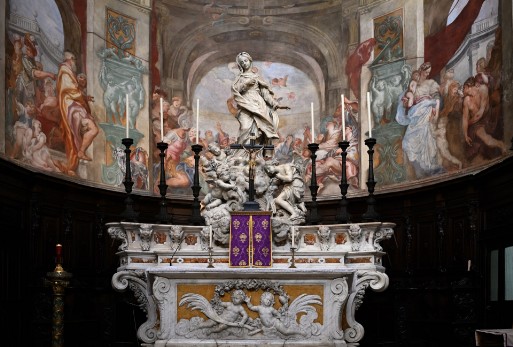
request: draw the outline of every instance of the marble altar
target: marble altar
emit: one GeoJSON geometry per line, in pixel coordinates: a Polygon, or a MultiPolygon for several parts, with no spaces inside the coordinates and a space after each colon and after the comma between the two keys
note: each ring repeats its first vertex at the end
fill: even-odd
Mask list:
{"type": "Polygon", "coordinates": [[[108,224],[108,234],[121,242],[118,253],[120,265],[112,278],[112,286],[119,291],[131,290],[147,315],[147,320],[138,329],[137,334],[142,346],[165,347],[182,346],[358,346],[364,335],[364,326],[356,320],[356,312],[362,303],[367,289],[379,292],[387,289],[389,281],[382,263],[384,252],[379,242],[392,236],[394,224],[377,222],[352,224],[293,226],[284,239],[273,240],[272,268],[230,268],[229,263],[229,250],[223,242],[211,242],[211,227],[120,222],[108,224]],[[295,263],[297,268],[290,268],[291,263],[295,263]],[[214,267],[208,268],[209,260],[214,267]]]}

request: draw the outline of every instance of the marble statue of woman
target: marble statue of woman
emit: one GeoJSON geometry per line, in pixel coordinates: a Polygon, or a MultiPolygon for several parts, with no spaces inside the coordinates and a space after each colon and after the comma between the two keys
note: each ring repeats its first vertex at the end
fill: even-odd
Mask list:
{"type": "Polygon", "coordinates": [[[273,97],[274,93],[269,89],[269,84],[262,79],[259,75],[252,71],[252,58],[247,52],[242,52],[237,55],[236,59],[240,72],[233,83],[232,87],[232,91],[238,110],[236,116],[240,125],[237,143],[242,144],[249,142],[251,134],[255,134],[257,144],[270,144],[271,139],[278,139],[279,137],[277,133],[279,121],[276,109],[290,109],[289,107],[280,105],[273,97]]]}

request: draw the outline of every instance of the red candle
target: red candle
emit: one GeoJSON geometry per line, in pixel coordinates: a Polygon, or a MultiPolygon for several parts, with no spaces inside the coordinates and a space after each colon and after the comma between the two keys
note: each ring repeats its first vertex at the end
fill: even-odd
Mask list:
{"type": "Polygon", "coordinates": [[[61,244],[57,244],[56,247],[56,255],[59,259],[61,257],[62,253],[62,246],[61,244]]]}

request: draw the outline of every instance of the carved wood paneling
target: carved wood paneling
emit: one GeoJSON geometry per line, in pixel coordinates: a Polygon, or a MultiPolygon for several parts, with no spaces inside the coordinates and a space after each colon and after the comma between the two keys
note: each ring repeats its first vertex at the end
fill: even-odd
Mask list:
{"type": "MultiPolygon", "coordinates": [[[[490,170],[438,186],[427,186],[415,190],[376,195],[377,209],[384,221],[396,223],[395,236],[382,244],[387,254],[382,260],[390,279],[390,288],[378,295],[369,294],[357,314],[359,321],[365,322],[366,332],[360,346],[468,346],[474,329],[487,323],[483,317],[499,316],[501,312],[483,314],[484,246],[495,240],[511,240],[513,205],[513,158],[509,158],[490,170]],[[468,259],[472,260],[472,271],[467,271],[468,259]]],[[[25,170],[0,159],[0,179],[7,184],[0,192],[0,228],[3,240],[0,244],[1,305],[6,313],[0,316],[2,326],[17,334],[28,336],[38,345],[49,345],[51,314],[51,293],[43,285],[44,275],[54,267],[55,244],[60,241],[64,246],[64,268],[73,274],[72,285],[67,289],[65,325],[66,340],[71,346],[112,345],[136,346],[131,328],[144,322],[144,314],[134,307],[134,298],[112,291],[110,280],[118,265],[117,249],[103,227],[105,223],[119,221],[119,214],[123,209],[124,194],[82,186],[25,170]],[[134,315],[139,322],[133,323],[134,315]]],[[[141,221],[151,222],[158,209],[158,199],[135,195],[136,207],[141,213],[141,221]]],[[[186,224],[191,212],[191,201],[172,201],[168,205],[177,224],[186,224]]],[[[339,201],[319,201],[319,213],[324,224],[334,223],[339,201]]],[[[366,209],[365,197],[349,198],[348,209],[356,223],[366,209]]]]}

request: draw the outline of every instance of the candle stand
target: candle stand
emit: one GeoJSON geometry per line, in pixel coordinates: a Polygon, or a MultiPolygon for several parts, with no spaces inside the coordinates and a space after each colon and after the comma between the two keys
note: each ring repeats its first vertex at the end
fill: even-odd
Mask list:
{"type": "Polygon", "coordinates": [[[291,249],[291,254],[292,252],[291,258],[291,262],[289,268],[296,268],[295,263],[295,252],[297,248],[298,247],[293,247],[289,248],[291,249]]]}
{"type": "Polygon", "coordinates": [[[47,286],[51,286],[53,293],[53,302],[52,325],[52,347],[64,347],[64,298],[65,290],[69,285],[72,275],[72,274],[65,271],[62,267],[62,258],[60,254],[57,254],[56,259],[56,266],[53,272],[47,272],[45,282],[47,286]]]}
{"type": "Polygon", "coordinates": [[[133,138],[123,138],[122,143],[125,147],[125,177],[123,183],[125,187],[126,196],[125,199],[125,209],[121,215],[123,221],[137,221],[138,216],[138,212],[134,211],[134,202],[131,196],[132,188],[134,183],[132,180],[131,167],[131,163],[130,156],[131,152],[130,148],[133,143],[133,138]]]}
{"type": "Polygon", "coordinates": [[[367,152],[369,155],[369,168],[367,185],[368,189],[369,195],[367,199],[367,210],[362,216],[363,221],[368,222],[379,221],[380,217],[376,210],[375,211],[376,200],[374,196],[374,190],[376,183],[374,180],[373,165],[373,156],[374,150],[373,148],[376,143],[376,138],[369,138],[365,140],[365,143],[369,149],[367,152]]]}
{"type": "Polygon", "coordinates": [[[193,194],[194,199],[192,205],[192,215],[191,219],[192,225],[205,225],[205,219],[201,216],[200,211],[200,203],[198,199],[201,187],[199,183],[199,160],[200,156],[199,154],[202,150],[204,146],[197,144],[193,144],[191,147],[194,153],[194,158],[195,168],[192,188],[193,194]]]}
{"type": "Polygon", "coordinates": [[[319,224],[319,218],[317,209],[318,207],[317,198],[317,194],[318,188],[316,174],[316,152],[320,146],[316,143],[312,143],[307,145],[309,150],[310,150],[311,154],[312,167],[311,178],[310,190],[312,199],[308,224],[315,225],[319,224]]]}
{"type": "Polygon", "coordinates": [[[156,216],[158,222],[164,224],[168,224],[172,222],[172,216],[168,213],[167,208],[167,202],[166,198],[167,190],[168,185],[166,184],[165,173],[165,152],[168,147],[168,144],[164,142],[160,142],[156,144],[160,151],[159,155],[160,159],[160,182],[158,186],[161,197],[161,199],[159,204],[160,208],[159,212],[156,216]]]}
{"type": "Polygon", "coordinates": [[[208,260],[208,264],[207,268],[214,268],[213,263],[213,248],[214,247],[210,246],[208,248],[208,253],[209,255],[208,260]]]}
{"type": "Polygon", "coordinates": [[[348,202],[346,197],[349,185],[347,182],[346,166],[347,154],[347,149],[349,146],[349,142],[344,140],[344,141],[339,142],[339,146],[342,150],[341,157],[342,155],[342,165],[341,182],[339,186],[340,188],[342,197],[341,197],[339,214],[336,217],[337,221],[342,224],[350,222],[351,217],[347,210],[348,202]]]}

